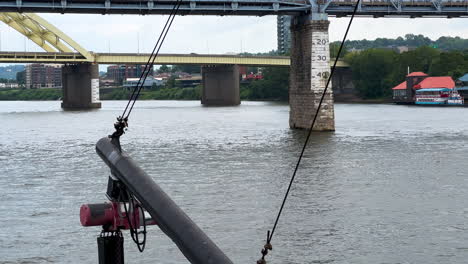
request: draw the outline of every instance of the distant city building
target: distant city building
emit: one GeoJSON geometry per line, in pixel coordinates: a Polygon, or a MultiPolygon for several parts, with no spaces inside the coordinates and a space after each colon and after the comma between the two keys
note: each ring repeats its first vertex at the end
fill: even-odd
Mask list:
{"type": "Polygon", "coordinates": [[[54,88],[62,86],[62,65],[58,64],[30,64],[26,66],[26,88],[32,89],[43,88],[54,88]]]}
{"type": "Polygon", "coordinates": [[[15,83],[11,82],[11,83],[9,82],[7,83],[0,83],[0,89],[6,89],[19,88],[19,84],[14,82],[15,83]]]}
{"type": "Polygon", "coordinates": [[[154,76],[154,77],[158,79],[166,80],[170,78],[171,76],[172,78],[172,73],[160,73],[154,76]]]}
{"type": "Polygon", "coordinates": [[[349,49],[348,51],[350,52],[359,53],[363,51],[363,49],[359,49],[352,47],[354,48],[349,49]]]}
{"type": "Polygon", "coordinates": [[[465,74],[461,77],[457,79],[456,83],[458,87],[464,87],[468,88],[468,73],[465,74]]]}
{"type": "Polygon", "coordinates": [[[287,16],[281,15],[277,17],[277,48],[280,53],[285,53],[289,52],[291,45],[291,36],[290,29],[292,18],[292,16],[287,16]]]}
{"type": "Polygon", "coordinates": [[[202,78],[201,74],[192,75],[186,74],[184,75],[180,75],[178,76],[180,77],[175,80],[183,87],[195,87],[202,84],[202,78]]]}
{"type": "MultiPolygon", "coordinates": [[[[112,65],[107,67],[107,79],[111,79],[113,80],[118,84],[122,84],[126,79],[131,78],[139,78],[144,70],[145,66],[143,65],[112,65]]],[[[149,75],[153,75],[153,69],[151,69],[149,75]]]]}
{"type": "MultiPolygon", "coordinates": [[[[153,76],[148,76],[145,81],[143,85],[143,88],[150,88],[155,84],[156,86],[160,86],[164,85],[166,81],[165,81],[161,79],[151,77],[153,76]]],[[[139,78],[128,78],[123,82],[123,86],[126,88],[132,88],[136,87],[139,81],[139,78]]]]}
{"type": "Polygon", "coordinates": [[[465,102],[468,101],[468,73],[457,79],[456,84],[456,89],[465,99],[466,97],[465,102]]]}
{"type": "Polygon", "coordinates": [[[102,87],[112,87],[117,86],[117,85],[114,79],[108,79],[100,78],[99,82],[99,86],[102,87]]]}
{"type": "Polygon", "coordinates": [[[409,47],[407,46],[397,46],[396,49],[398,52],[399,53],[407,52],[409,51],[409,47]]]}

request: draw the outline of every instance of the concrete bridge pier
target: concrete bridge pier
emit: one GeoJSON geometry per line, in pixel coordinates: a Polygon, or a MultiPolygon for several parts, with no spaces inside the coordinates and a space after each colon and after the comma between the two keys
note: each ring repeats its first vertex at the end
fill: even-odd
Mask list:
{"type": "Polygon", "coordinates": [[[239,69],[238,65],[211,65],[211,66],[202,66],[202,81],[203,87],[201,99],[201,103],[206,106],[234,106],[240,104],[240,84],[239,69]]]}
{"type": "Polygon", "coordinates": [[[84,109],[101,108],[101,103],[99,100],[99,73],[97,64],[85,63],[80,63],[78,64],[68,64],[63,66],[62,71],[62,76],[63,96],[61,105],[63,109],[84,109]]]}
{"type": "MultiPolygon", "coordinates": [[[[328,32],[329,22],[325,14],[314,14],[315,17],[303,16],[295,17],[291,26],[291,55],[290,78],[289,96],[290,112],[289,123],[291,128],[305,129],[309,129],[326,85],[327,79],[330,74],[330,66],[329,37],[328,32]]],[[[334,103],[331,83],[330,83],[313,130],[322,131],[335,131],[334,112],[334,103]]]]}

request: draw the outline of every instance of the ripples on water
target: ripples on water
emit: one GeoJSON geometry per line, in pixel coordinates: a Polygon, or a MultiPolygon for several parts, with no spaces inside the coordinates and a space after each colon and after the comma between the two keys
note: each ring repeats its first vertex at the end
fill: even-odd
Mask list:
{"type": "MultiPolygon", "coordinates": [[[[388,105],[351,105],[337,104],[336,109],[336,133],[314,133],[273,242],[274,249],[268,259],[275,263],[465,263],[468,256],[468,220],[466,162],[468,151],[468,122],[465,108],[425,108],[388,105]]],[[[237,263],[255,263],[277,210],[305,136],[303,132],[288,129],[288,105],[246,102],[239,107],[211,108],[200,107],[199,102],[141,101],[131,117],[129,130],[122,140],[123,146],[220,246],[237,263]]],[[[62,112],[58,102],[0,102],[0,117],[3,123],[0,139],[0,213],[0,263],[97,263],[96,237],[100,228],[84,228],[79,225],[79,206],[83,203],[104,201],[108,169],[95,153],[94,146],[98,139],[112,132],[112,124],[126,102],[105,102],[101,110],[76,112],[62,112]]],[[[126,241],[126,263],[187,263],[176,247],[155,227],[150,227],[147,249],[141,255],[127,236],[126,241]]]]}

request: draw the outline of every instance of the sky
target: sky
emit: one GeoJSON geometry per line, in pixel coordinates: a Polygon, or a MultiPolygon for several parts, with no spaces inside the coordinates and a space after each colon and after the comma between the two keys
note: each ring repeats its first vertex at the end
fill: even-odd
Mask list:
{"type": "MultiPolygon", "coordinates": [[[[162,48],[161,53],[181,53],[222,54],[230,52],[265,52],[276,49],[276,16],[254,17],[184,16],[175,18],[173,25],[162,48]]],[[[68,35],[86,49],[95,52],[150,52],[168,16],[102,15],[62,14],[39,14],[44,18],[68,35]]],[[[374,39],[380,37],[395,38],[409,33],[416,34],[422,34],[432,39],[436,39],[441,36],[459,36],[468,39],[468,18],[419,18],[415,19],[401,18],[355,18],[348,39],[374,39]]],[[[0,21],[0,51],[42,51],[39,47],[0,21]]],[[[341,40],[348,22],[350,18],[330,18],[330,41],[341,40]]]]}

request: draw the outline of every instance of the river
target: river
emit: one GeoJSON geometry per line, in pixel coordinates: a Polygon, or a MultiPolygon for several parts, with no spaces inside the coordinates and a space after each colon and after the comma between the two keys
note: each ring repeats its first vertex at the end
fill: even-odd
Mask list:
{"type": "MultiPolygon", "coordinates": [[[[464,263],[468,258],[468,178],[466,172],[468,152],[468,109],[385,105],[336,104],[336,133],[314,133],[272,243],[274,248],[267,258],[272,263],[464,263]]],[[[206,232],[235,263],[254,263],[260,256],[267,230],[271,227],[305,137],[305,132],[288,129],[288,105],[265,102],[244,102],[238,107],[203,107],[196,101],[138,101],[130,119],[129,130],[122,138],[122,146],[206,232]]],[[[0,102],[0,119],[3,125],[0,134],[0,263],[97,263],[96,237],[100,231],[98,227],[81,227],[79,220],[80,204],[106,201],[105,192],[109,170],[94,151],[96,141],[112,132],[114,120],[124,107],[125,101],[104,101],[102,110],[62,112],[59,102],[5,102],[0,102]]],[[[175,245],[156,227],[152,226],[149,230],[146,250],[140,254],[127,233],[125,243],[126,263],[187,263],[175,245]]]]}

